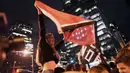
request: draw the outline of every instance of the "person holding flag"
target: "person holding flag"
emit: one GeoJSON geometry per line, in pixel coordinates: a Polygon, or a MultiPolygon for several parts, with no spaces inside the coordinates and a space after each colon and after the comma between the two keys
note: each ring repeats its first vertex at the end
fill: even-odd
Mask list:
{"type": "Polygon", "coordinates": [[[54,69],[55,69],[57,62],[58,64],[59,59],[59,55],[55,48],[54,43],[54,37],[52,33],[48,33],[46,34],[44,22],[43,23],[44,19],[44,15],[40,13],[39,9],[38,11],[39,20],[40,30],[40,37],[38,45],[38,47],[36,55],[36,63],[40,66],[42,67],[42,73],[54,73],[54,69]]]}

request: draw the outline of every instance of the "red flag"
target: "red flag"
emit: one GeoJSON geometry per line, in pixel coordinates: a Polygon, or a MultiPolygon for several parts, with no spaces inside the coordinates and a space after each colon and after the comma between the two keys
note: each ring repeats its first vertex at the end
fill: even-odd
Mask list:
{"type": "Polygon", "coordinates": [[[93,20],[87,20],[88,19],[82,18],[83,17],[75,16],[75,15],[68,14],[60,11],[56,10],[44,4],[45,4],[39,1],[37,1],[35,3],[36,8],[38,8],[45,15],[50,18],[56,24],[59,34],[63,34],[63,33],[66,33],[64,34],[64,40],[66,40],[66,41],[70,41],[70,42],[76,43],[80,45],[88,45],[88,44],[94,44],[95,43],[94,31],[93,31],[94,29],[92,24],[94,24],[94,21],[93,20]],[[80,35],[75,35],[76,34],[76,32],[79,32],[77,31],[79,29],[85,28],[86,29],[87,28],[87,30],[83,30],[84,32],[81,32],[82,35],[84,34],[84,36],[81,37],[79,37],[80,35]],[[75,31],[69,32],[67,30],[74,30],[75,31]],[[85,26],[85,27],[81,27],[81,26],[85,26]],[[76,30],[73,29],[77,28],[76,30]],[[78,28],[78,27],[81,27],[81,28],[78,28]],[[87,26],[85,26],[86,24],[87,26]],[[78,39],[78,37],[80,38],[78,39]],[[92,33],[93,32],[93,33],[92,33]],[[74,35],[74,36],[73,35],[74,35]]]}
{"type": "Polygon", "coordinates": [[[71,32],[67,31],[65,32],[64,35],[64,40],[75,43],[81,45],[88,45],[96,43],[95,42],[95,37],[94,30],[94,26],[92,25],[88,25],[86,26],[85,26],[77,28],[72,32],[70,31],[71,32]]]}

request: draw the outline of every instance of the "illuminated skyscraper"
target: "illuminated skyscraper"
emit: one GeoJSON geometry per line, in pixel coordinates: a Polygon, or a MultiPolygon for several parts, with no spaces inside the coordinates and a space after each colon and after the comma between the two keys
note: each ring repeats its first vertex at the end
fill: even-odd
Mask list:
{"type": "MultiPolygon", "coordinates": [[[[107,58],[110,58],[112,56],[116,56],[116,54],[118,50],[120,47],[118,40],[117,40],[109,28],[111,28],[110,25],[109,21],[107,19],[101,11],[96,4],[96,1],[94,0],[63,0],[64,7],[63,11],[68,13],[83,17],[87,19],[95,20],[96,22],[95,27],[96,41],[96,45],[98,45],[98,51],[96,52],[99,52],[99,48],[101,50],[100,53],[102,52],[107,58]]],[[[73,50],[72,54],[73,54],[77,51],[75,50],[79,50],[81,48],[77,49],[73,47],[72,49],[72,47],[68,49],[71,51],[73,50]]],[[[71,55],[70,57],[72,56],[70,52],[70,56],[71,55]]],[[[72,44],[69,46],[73,45],[75,44],[72,44]]]]}
{"type": "Polygon", "coordinates": [[[10,26],[11,28],[10,29],[11,33],[10,36],[17,37],[23,37],[24,39],[25,45],[25,49],[32,49],[33,48],[32,39],[32,32],[33,28],[32,28],[31,24],[27,24],[20,22],[16,22],[15,24],[11,24],[10,26]]]}
{"type": "Polygon", "coordinates": [[[15,69],[15,70],[20,69],[23,71],[25,71],[25,73],[30,73],[26,71],[30,71],[31,73],[32,65],[32,55],[30,56],[31,55],[25,56],[24,52],[23,54],[23,50],[25,50],[25,49],[29,51],[29,52],[33,52],[35,50],[33,50],[32,35],[33,37],[32,32],[33,28],[32,28],[31,24],[29,24],[22,22],[17,22],[15,23],[9,25],[10,29],[10,35],[7,37],[15,38],[19,37],[23,37],[24,39],[25,45],[22,45],[21,47],[21,44],[15,45],[14,46],[14,47],[20,45],[20,47],[21,48],[23,48],[19,50],[21,51],[17,50],[19,51],[16,50],[15,52],[10,52],[7,54],[7,58],[5,62],[3,64],[2,68],[0,68],[0,73],[12,73],[12,70],[15,69]]]}

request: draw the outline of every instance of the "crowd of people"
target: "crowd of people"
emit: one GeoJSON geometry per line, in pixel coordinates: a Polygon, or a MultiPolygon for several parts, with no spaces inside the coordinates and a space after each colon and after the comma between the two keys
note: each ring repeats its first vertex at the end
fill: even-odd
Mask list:
{"type": "MultiPolygon", "coordinates": [[[[53,70],[53,72],[44,72],[47,73],[130,73],[130,47],[128,46],[124,48],[122,48],[120,49],[116,57],[114,62],[110,62],[109,64],[105,63],[100,63],[99,65],[91,67],[90,69],[85,66],[86,65],[80,64],[68,64],[65,68],[59,67],[55,67],[53,70]]],[[[40,73],[45,73],[43,72],[42,72],[40,73]]]]}
{"type": "MultiPolygon", "coordinates": [[[[130,73],[130,46],[126,46],[128,47],[121,48],[117,54],[117,55],[114,62],[108,63],[110,64],[104,63],[106,64],[102,63],[96,66],[94,66],[90,68],[88,68],[84,65],[80,63],[81,64],[69,64],[64,68],[60,67],[56,67],[56,64],[59,62],[57,62],[59,59],[59,57],[56,57],[56,54],[52,54],[50,55],[52,57],[49,57],[49,55],[47,54],[48,59],[43,60],[43,58],[47,58],[43,56],[43,53],[44,52],[40,51],[38,52],[43,52],[38,54],[40,55],[37,55],[37,58],[39,58],[39,62],[38,60],[37,63],[41,68],[37,73],[130,73]]],[[[5,47],[1,48],[3,47],[1,45],[0,56],[1,56],[0,59],[2,61],[4,61],[2,57],[4,56],[2,55],[4,52],[4,55],[7,53],[1,50],[5,47]]],[[[48,33],[50,34],[46,34],[47,38],[51,36],[52,39],[52,34],[48,33]]],[[[54,52],[54,51],[53,49],[53,53],[55,53],[56,53],[56,51],[54,52]]],[[[5,55],[4,58],[5,60],[5,55]]],[[[51,53],[47,52],[49,53],[49,54],[51,53]]]]}
{"type": "MultiPolygon", "coordinates": [[[[80,63],[78,64],[70,64],[68,65],[64,68],[60,67],[56,67],[57,64],[60,58],[60,56],[56,50],[54,42],[54,37],[52,33],[46,33],[46,31],[44,30],[46,30],[44,22],[44,16],[38,8],[36,6],[36,8],[38,12],[38,17],[40,29],[40,37],[36,53],[36,61],[37,65],[41,67],[41,69],[37,72],[40,73],[130,73],[130,46],[126,46],[126,47],[120,49],[115,59],[115,61],[108,64],[106,63],[102,63],[96,66],[91,67],[90,69],[88,68],[84,65],[80,63]]],[[[0,63],[2,63],[6,58],[6,51],[2,48],[6,48],[9,47],[6,40],[3,42],[4,41],[0,39],[0,63]],[[7,45],[4,44],[6,43],[7,45]]]]}

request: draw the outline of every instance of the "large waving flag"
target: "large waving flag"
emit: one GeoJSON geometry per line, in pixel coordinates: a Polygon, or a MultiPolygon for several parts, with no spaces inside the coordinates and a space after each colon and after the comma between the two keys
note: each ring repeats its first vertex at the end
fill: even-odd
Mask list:
{"type": "Polygon", "coordinates": [[[44,15],[48,17],[56,24],[59,34],[64,34],[64,40],[67,41],[79,44],[79,45],[83,45],[94,44],[95,42],[94,27],[94,21],[92,20],[88,20],[84,18],[77,16],[62,12],[54,9],[50,7],[38,0],[35,3],[35,7],[43,13],[44,15]],[[84,29],[80,31],[77,30],[80,29],[84,29]],[[81,27],[81,28],[77,28],[79,27],[81,27]],[[80,26],[85,26],[83,27],[80,26]],[[75,29],[76,28],[78,29],[75,29]],[[69,30],[71,31],[68,31],[69,30]]]}

